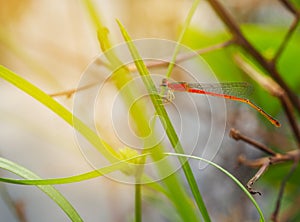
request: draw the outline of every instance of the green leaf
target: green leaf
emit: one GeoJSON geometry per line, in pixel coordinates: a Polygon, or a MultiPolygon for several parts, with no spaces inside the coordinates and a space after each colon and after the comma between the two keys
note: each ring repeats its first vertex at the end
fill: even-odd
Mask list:
{"type": "Polygon", "coordinates": [[[257,203],[253,197],[249,192],[243,185],[241,182],[225,169],[218,165],[213,162],[210,161],[200,157],[189,155],[173,153],[165,153],[166,155],[175,156],[181,156],[198,160],[205,162],[216,168],[225,174],[237,184],[247,196],[251,201],[254,205],[258,212],[260,216],[260,221],[263,222],[265,221],[262,211],[257,203]]]}
{"type": "Polygon", "coordinates": [[[174,50],[174,52],[172,56],[172,58],[170,62],[166,73],[166,76],[168,79],[171,75],[172,70],[175,64],[177,55],[178,55],[184,36],[185,35],[187,30],[189,26],[193,16],[198,6],[200,1],[198,0],[194,0],[192,7],[191,7],[186,19],[185,20],[183,27],[183,30],[182,28],[178,41],[177,39],[177,44],[174,50]]]}
{"type": "Polygon", "coordinates": [[[110,161],[113,162],[117,160],[119,156],[117,152],[112,148],[104,141],[100,139],[96,133],[87,126],[79,119],[71,113],[65,108],[44,92],[29,82],[3,66],[0,66],[0,77],[4,79],[14,85],[18,88],[34,98],[41,103],[47,107],[55,113],[73,127],[79,132],[104,156],[110,161]]]}
{"type": "MultiPolygon", "coordinates": [[[[0,181],[14,184],[25,185],[49,185],[62,184],[73,183],[82,181],[95,178],[100,176],[105,175],[110,173],[121,169],[125,169],[127,167],[128,163],[132,163],[131,161],[135,159],[138,159],[145,156],[150,154],[141,154],[143,155],[139,155],[133,156],[127,159],[122,160],[110,165],[90,172],[74,176],[62,178],[49,179],[45,179],[23,180],[19,180],[7,178],[1,178],[0,176],[0,181]]],[[[6,163],[10,161],[3,158],[1,159],[0,157],[0,168],[11,171],[11,166],[6,163]]]]}
{"type": "MultiPolygon", "coordinates": [[[[56,202],[59,207],[65,212],[72,221],[83,221],[82,219],[73,207],[63,196],[60,192],[53,187],[49,185],[37,185],[38,188],[49,196],[52,200],[56,202]]],[[[40,180],[41,178],[37,176],[37,175],[25,168],[4,158],[0,158],[0,167],[14,173],[15,174],[27,179],[32,180],[40,180]]]]}
{"type": "MultiPolygon", "coordinates": [[[[39,179],[41,178],[33,179],[18,179],[4,178],[0,177],[0,181],[2,182],[21,185],[50,185],[65,184],[78,182],[91,179],[105,175],[118,170],[126,168],[128,164],[137,163],[136,161],[143,157],[148,155],[151,153],[145,153],[145,154],[133,156],[127,159],[125,159],[115,163],[90,172],[74,176],[61,178],[45,179],[39,179]]],[[[152,183],[153,179],[148,177],[147,175],[142,175],[142,179],[148,187],[156,191],[161,193],[170,198],[170,194],[158,183],[152,183]]],[[[18,165],[6,159],[0,157],[0,168],[13,172],[18,171],[19,167],[15,167],[18,165]]]]}

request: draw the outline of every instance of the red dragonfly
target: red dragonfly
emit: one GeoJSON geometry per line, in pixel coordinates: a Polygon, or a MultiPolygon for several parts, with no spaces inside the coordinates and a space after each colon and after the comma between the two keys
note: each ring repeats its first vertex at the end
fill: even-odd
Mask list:
{"type": "Polygon", "coordinates": [[[279,128],[281,125],[279,122],[267,113],[261,108],[256,105],[246,98],[239,97],[240,91],[246,91],[249,89],[250,85],[244,82],[240,82],[218,83],[213,84],[199,83],[175,82],[170,83],[167,79],[163,79],[160,86],[167,91],[166,97],[167,101],[172,101],[175,97],[173,92],[187,92],[191,93],[202,94],[210,96],[221,97],[227,99],[241,102],[245,103],[249,105],[260,113],[266,118],[274,125],[279,128]]]}

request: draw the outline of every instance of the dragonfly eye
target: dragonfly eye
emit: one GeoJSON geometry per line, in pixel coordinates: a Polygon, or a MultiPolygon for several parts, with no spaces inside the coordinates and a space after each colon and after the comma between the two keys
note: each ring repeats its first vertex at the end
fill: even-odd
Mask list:
{"type": "Polygon", "coordinates": [[[168,83],[168,81],[165,77],[162,81],[160,86],[165,87],[167,87],[168,83]]]}

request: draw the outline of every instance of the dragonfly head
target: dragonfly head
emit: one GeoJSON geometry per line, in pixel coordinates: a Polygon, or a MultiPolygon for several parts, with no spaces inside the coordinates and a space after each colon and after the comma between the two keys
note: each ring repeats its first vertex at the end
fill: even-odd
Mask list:
{"type": "Polygon", "coordinates": [[[168,85],[168,81],[165,77],[163,80],[162,78],[162,81],[160,85],[162,87],[167,87],[168,85]]]}

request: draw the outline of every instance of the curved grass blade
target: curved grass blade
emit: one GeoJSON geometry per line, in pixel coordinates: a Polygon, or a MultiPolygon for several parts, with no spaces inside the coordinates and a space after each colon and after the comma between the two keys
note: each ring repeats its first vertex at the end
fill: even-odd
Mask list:
{"type": "MultiPolygon", "coordinates": [[[[65,198],[61,193],[52,186],[48,185],[37,185],[38,188],[50,197],[53,201],[57,203],[57,204],[67,215],[72,221],[80,222],[83,221],[79,214],[77,212],[73,207],[65,198]]],[[[40,180],[41,178],[37,176],[37,175],[25,168],[13,162],[3,158],[0,158],[0,166],[6,169],[15,174],[27,179],[32,180],[40,180]]]]}
{"type": "Polygon", "coordinates": [[[180,156],[193,159],[199,160],[205,162],[218,169],[225,174],[230,178],[238,185],[251,201],[254,205],[258,212],[260,216],[260,222],[264,222],[265,220],[262,211],[253,197],[240,181],[236,178],[230,173],[225,169],[211,161],[205,159],[200,157],[190,155],[174,153],[165,153],[166,155],[173,156],[180,156]]]}
{"type": "MultiPolygon", "coordinates": [[[[145,157],[146,155],[150,155],[150,153],[144,153],[146,154],[139,155],[131,158],[125,159],[116,163],[110,165],[93,171],[78,175],[69,177],[49,179],[16,179],[6,178],[0,177],[0,182],[11,183],[9,184],[28,185],[54,185],[63,184],[74,183],[91,179],[105,175],[118,170],[121,168],[123,169],[130,161],[141,157],[145,157]]],[[[161,193],[170,198],[170,194],[158,183],[152,183],[153,179],[150,178],[146,175],[142,175],[142,179],[148,187],[156,191],[161,193]]],[[[0,168],[7,170],[12,172],[13,165],[12,161],[0,157],[0,168]]]]}
{"type": "Polygon", "coordinates": [[[98,135],[87,126],[84,123],[65,108],[44,92],[26,80],[16,74],[10,70],[3,66],[0,66],[0,77],[4,79],[34,98],[41,103],[47,107],[55,113],[73,127],[79,132],[104,156],[110,161],[113,162],[117,160],[119,156],[117,152],[112,148],[104,141],[99,138],[98,135]]]}
{"type": "MultiPolygon", "coordinates": [[[[130,158],[126,159],[123,160],[102,168],[86,173],[74,176],[62,178],[48,179],[38,179],[22,180],[6,178],[1,178],[0,176],[0,181],[3,182],[22,185],[50,185],[65,184],[78,182],[102,176],[125,168],[128,163],[132,160],[143,157],[147,155],[149,155],[149,153],[148,153],[140,155],[130,158]]],[[[8,160],[0,157],[0,168],[7,170],[14,173],[14,165],[18,165],[8,160]]]]}

